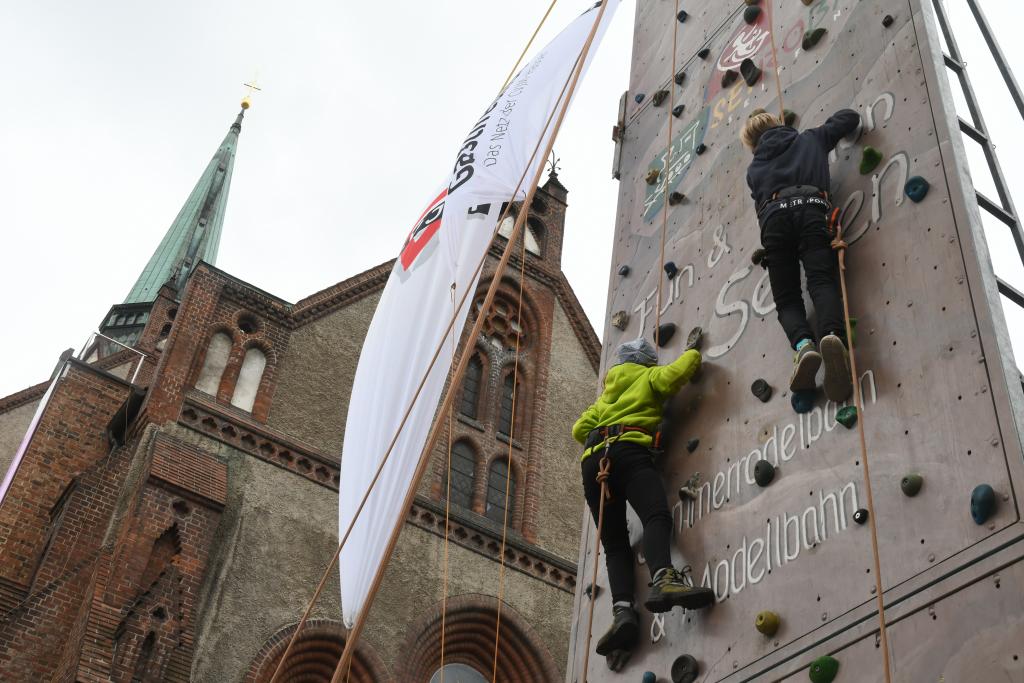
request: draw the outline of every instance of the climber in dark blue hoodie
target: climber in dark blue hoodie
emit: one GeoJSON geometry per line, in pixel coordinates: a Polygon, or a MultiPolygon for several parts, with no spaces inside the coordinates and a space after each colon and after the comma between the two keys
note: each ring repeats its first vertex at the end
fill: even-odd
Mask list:
{"type": "Polygon", "coordinates": [[[828,223],[830,177],[827,157],[841,139],[857,129],[861,117],[854,110],[844,109],[834,114],[822,126],[799,132],[766,112],[748,118],[740,138],[755,156],[747,171],[747,182],[755,201],[770,282],[780,322],[796,354],[790,384],[791,391],[814,390],[818,368],[825,363],[824,389],[827,397],[838,403],[847,400],[852,390],[845,338],[845,325],[838,275],[837,259],[832,249],[828,223]],[[815,308],[820,337],[817,347],[805,310],[800,278],[801,262],[807,279],[807,288],[815,308]]]}

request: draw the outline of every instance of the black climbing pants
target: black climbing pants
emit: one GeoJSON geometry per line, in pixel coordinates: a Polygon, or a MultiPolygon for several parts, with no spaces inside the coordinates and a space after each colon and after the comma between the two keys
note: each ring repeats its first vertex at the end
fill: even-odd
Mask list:
{"type": "Polygon", "coordinates": [[[801,288],[800,267],[802,263],[807,282],[807,288],[816,312],[819,332],[822,336],[832,333],[845,340],[845,324],[839,280],[837,256],[832,248],[827,221],[827,210],[823,206],[811,204],[773,211],[761,226],[761,241],[766,253],[770,281],[779,320],[792,346],[804,338],[816,339],[808,322],[801,288]]]}
{"type": "MultiPolygon", "coordinates": [[[[606,556],[606,564],[613,601],[633,601],[635,584],[634,559],[627,528],[626,503],[630,504],[642,522],[644,556],[652,578],[657,571],[671,565],[669,548],[672,520],[661,477],[655,469],[651,452],[647,447],[634,443],[621,441],[610,446],[611,471],[607,482],[612,496],[605,504],[601,540],[606,556]]],[[[583,492],[597,524],[601,486],[596,479],[603,451],[596,451],[582,461],[583,492]]]]}

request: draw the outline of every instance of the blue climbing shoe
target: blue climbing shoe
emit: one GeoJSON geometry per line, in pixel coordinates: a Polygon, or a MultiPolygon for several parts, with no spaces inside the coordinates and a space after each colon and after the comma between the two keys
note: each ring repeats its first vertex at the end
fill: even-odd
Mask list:
{"type": "Polygon", "coordinates": [[[827,398],[836,403],[842,403],[852,394],[852,387],[851,376],[846,346],[840,338],[832,333],[822,338],[820,343],[821,355],[825,367],[824,386],[824,392],[827,398]]]}
{"type": "Polygon", "coordinates": [[[816,385],[816,376],[822,362],[822,356],[818,352],[812,341],[803,345],[796,353],[794,360],[794,367],[790,382],[790,389],[792,392],[814,390],[816,385]]]}

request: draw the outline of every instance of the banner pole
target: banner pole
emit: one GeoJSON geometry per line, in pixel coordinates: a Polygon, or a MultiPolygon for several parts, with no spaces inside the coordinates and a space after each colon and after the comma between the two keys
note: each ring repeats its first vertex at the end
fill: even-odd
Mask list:
{"type": "MultiPolygon", "coordinates": [[[[443,421],[435,420],[430,432],[402,506],[403,513],[396,523],[370,588],[367,600],[346,639],[344,650],[333,675],[331,683],[341,683],[347,666],[354,653],[354,647],[364,627],[381,582],[423,474],[429,461],[429,454],[435,446],[443,421]]],[[[576,64],[560,110],[541,158],[546,158],[550,155],[601,21],[608,4],[606,0],[601,5],[576,64]]],[[[522,209],[518,216],[491,281],[483,304],[468,338],[473,341],[480,335],[485,319],[484,311],[490,309],[497,292],[497,286],[511,256],[515,241],[520,237],[528,212],[522,209]]],[[[463,352],[437,415],[444,415],[450,408],[455,396],[454,387],[459,385],[471,355],[463,352]]],[[[544,166],[542,162],[537,167],[523,206],[528,208],[535,195],[544,166]]]]}

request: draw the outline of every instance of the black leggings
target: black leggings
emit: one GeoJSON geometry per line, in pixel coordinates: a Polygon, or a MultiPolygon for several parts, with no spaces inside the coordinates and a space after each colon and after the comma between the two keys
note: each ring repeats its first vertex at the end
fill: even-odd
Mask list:
{"type": "MultiPolygon", "coordinates": [[[[633,601],[635,585],[634,558],[627,528],[626,503],[631,505],[643,524],[644,534],[644,556],[652,578],[658,570],[671,566],[669,547],[672,521],[661,477],[654,468],[651,452],[647,447],[633,443],[620,441],[610,447],[611,471],[608,482],[612,498],[605,502],[601,540],[606,556],[606,564],[613,601],[633,601]]],[[[582,470],[584,493],[596,524],[601,487],[596,478],[603,451],[596,451],[582,461],[582,470]]]]}

